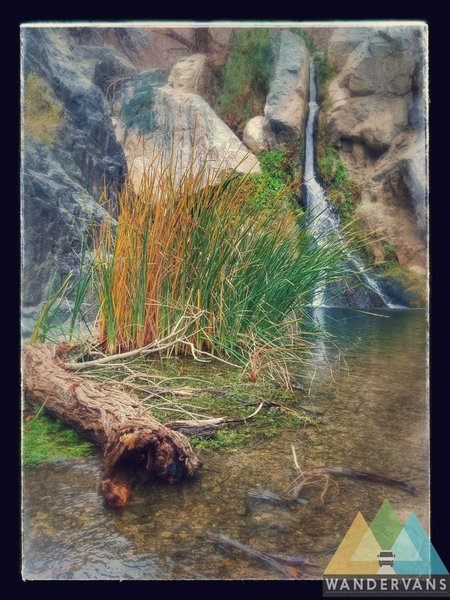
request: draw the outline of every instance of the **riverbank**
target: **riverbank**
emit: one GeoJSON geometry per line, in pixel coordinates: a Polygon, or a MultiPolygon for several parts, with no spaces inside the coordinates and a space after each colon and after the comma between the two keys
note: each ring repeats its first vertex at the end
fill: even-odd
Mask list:
{"type": "MultiPolygon", "coordinates": [[[[414,511],[427,530],[429,517],[428,404],[426,385],[425,332],[426,322],[424,310],[373,311],[373,316],[357,310],[327,309],[317,313],[336,344],[317,350],[314,364],[305,374],[307,400],[322,410],[322,421],[311,427],[298,424],[265,438],[255,437],[228,450],[197,448],[204,465],[195,479],[176,487],[168,487],[157,483],[140,487],[124,512],[105,511],[96,485],[101,458],[95,454],[82,460],[58,462],[25,469],[24,525],[26,534],[25,571],[31,578],[123,578],[127,579],[282,578],[280,574],[234,551],[221,550],[204,541],[205,531],[218,532],[260,549],[280,554],[303,554],[325,567],[358,509],[369,519],[373,517],[384,499],[388,499],[401,518],[414,511]],[[292,443],[296,448],[301,466],[339,465],[401,479],[419,487],[419,496],[411,496],[401,490],[364,481],[339,479],[338,488],[331,486],[324,506],[318,511],[320,490],[311,488],[303,494],[308,504],[299,504],[291,509],[247,498],[248,492],[257,489],[281,492],[296,475],[292,460],[292,443]]],[[[228,375],[225,368],[221,376],[224,384],[228,375]]],[[[263,429],[268,423],[261,414],[263,429]]],[[[249,431],[258,423],[248,424],[249,431]]]]}

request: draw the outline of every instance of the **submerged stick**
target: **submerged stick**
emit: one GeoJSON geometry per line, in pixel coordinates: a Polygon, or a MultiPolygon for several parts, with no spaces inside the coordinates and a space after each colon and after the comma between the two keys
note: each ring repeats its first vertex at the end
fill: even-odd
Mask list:
{"type": "Polygon", "coordinates": [[[283,493],[279,494],[268,490],[257,490],[249,492],[248,495],[252,498],[264,501],[289,505],[300,500],[298,496],[305,487],[313,485],[317,485],[323,482],[323,489],[321,495],[321,502],[323,502],[329,487],[330,483],[337,483],[331,479],[331,476],[343,476],[357,479],[361,479],[395,487],[402,489],[413,495],[417,495],[419,491],[417,487],[400,480],[390,478],[374,473],[354,470],[349,468],[334,466],[330,466],[314,467],[305,471],[301,471],[294,448],[292,445],[292,450],[296,469],[299,474],[283,493]]]}
{"type": "Polygon", "coordinates": [[[400,480],[390,478],[380,475],[374,473],[354,470],[349,468],[332,466],[326,466],[322,467],[316,467],[309,470],[304,474],[324,474],[342,476],[367,480],[383,484],[401,488],[414,495],[418,495],[419,491],[417,487],[400,480]]]}
{"type": "Polygon", "coordinates": [[[205,532],[208,539],[213,542],[228,545],[248,554],[265,562],[286,576],[291,579],[305,579],[304,573],[305,567],[318,567],[317,563],[313,563],[303,556],[294,556],[296,557],[275,555],[262,551],[256,549],[229,538],[222,534],[217,534],[210,532],[205,532]]]}

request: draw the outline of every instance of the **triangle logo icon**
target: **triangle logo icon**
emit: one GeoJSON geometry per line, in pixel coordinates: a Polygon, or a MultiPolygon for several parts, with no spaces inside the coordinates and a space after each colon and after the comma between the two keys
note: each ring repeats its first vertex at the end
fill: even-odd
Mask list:
{"type": "Polygon", "coordinates": [[[416,551],[415,557],[411,560],[409,553],[401,554],[403,547],[400,539],[398,554],[396,553],[395,563],[394,566],[396,573],[408,575],[421,575],[448,574],[448,571],[439,556],[415,514],[412,512],[404,527],[405,532],[416,551]]]}
{"type": "MultiPolygon", "coordinates": [[[[375,574],[378,570],[378,562],[376,556],[374,560],[366,559],[355,561],[351,559],[364,539],[367,539],[366,544],[370,547],[373,543],[370,536],[365,537],[370,528],[360,511],[358,513],[324,572],[325,575],[330,574],[336,575],[341,574],[357,575],[358,574],[375,574]]],[[[364,554],[364,544],[360,553],[364,554]]]]}

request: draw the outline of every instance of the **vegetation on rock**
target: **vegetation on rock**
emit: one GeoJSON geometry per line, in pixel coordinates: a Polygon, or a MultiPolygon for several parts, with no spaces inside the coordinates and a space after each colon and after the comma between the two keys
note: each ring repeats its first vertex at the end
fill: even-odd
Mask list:
{"type": "Polygon", "coordinates": [[[324,99],[325,91],[329,83],[337,74],[336,69],[331,66],[327,49],[323,49],[315,54],[314,59],[316,74],[317,88],[319,99],[324,99]]]}
{"type": "Polygon", "coordinates": [[[226,64],[217,74],[217,81],[213,94],[213,107],[222,119],[237,133],[241,135],[248,120],[255,116],[263,113],[264,106],[269,88],[271,67],[271,30],[263,28],[256,29],[234,29],[231,36],[231,49],[226,64]]]}
{"type": "Polygon", "coordinates": [[[34,73],[30,73],[26,79],[25,84],[24,110],[23,117],[23,126],[25,134],[42,141],[49,149],[53,144],[59,132],[65,121],[62,104],[56,99],[51,89],[41,77],[34,73]]]}
{"type": "Polygon", "coordinates": [[[319,175],[326,186],[328,197],[343,222],[348,222],[352,220],[354,211],[361,192],[359,185],[349,178],[345,165],[339,157],[336,149],[332,147],[323,148],[319,146],[317,163],[319,175]]]}
{"type": "Polygon", "coordinates": [[[376,273],[382,280],[385,288],[393,298],[398,298],[398,301],[412,308],[424,308],[427,304],[427,282],[423,275],[414,271],[406,266],[399,265],[397,261],[391,259],[382,264],[375,266],[376,273]]]}
{"type": "Polygon", "coordinates": [[[270,210],[277,208],[277,204],[282,203],[288,211],[293,209],[293,189],[294,185],[300,186],[300,178],[296,169],[296,163],[293,157],[284,152],[273,150],[262,153],[259,157],[259,161],[262,169],[262,173],[257,175],[251,175],[249,178],[254,191],[251,201],[258,210],[270,210]]]}

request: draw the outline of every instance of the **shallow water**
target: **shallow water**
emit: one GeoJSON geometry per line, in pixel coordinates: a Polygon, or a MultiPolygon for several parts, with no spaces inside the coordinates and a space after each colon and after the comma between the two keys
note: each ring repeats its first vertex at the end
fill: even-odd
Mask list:
{"type": "Polygon", "coordinates": [[[48,463],[24,470],[23,527],[24,577],[31,579],[278,579],[285,577],[270,566],[236,550],[215,545],[207,540],[205,531],[221,533],[250,546],[276,554],[305,555],[322,567],[313,573],[320,575],[359,510],[369,522],[387,497],[403,522],[414,510],[427,532],[429,528],[429,465],[428,410],[426,386],[426,316],[421,310],[373,311],[373,315],[350,309],[317,309],[315,315],[332,335],[336,345],[317,348],[314,364],[305,374],[309,383],[299,397],[300,405],[310,404],[323,412],[323,423],[313,427],[301,427],[234,452],[200,451],[204,466],[194,479],[172,488],[157,483],[139,487],[128,507],[116,511],[105,509],[98,491],[100,455],[90,456],[83,460],[48,463]],[[306,488],[302,494],[309,503],[286,507],[248,498],[248,492],[257,489],[281,492],[295,477],[291,449],[294,443],[301,467],[332,465],[373,472],[411,483],[419,488],[419,495],[413,496],[400,489],[365,481],[341,478],[331,485],[322,506],[319,488],[306,488]]]}

